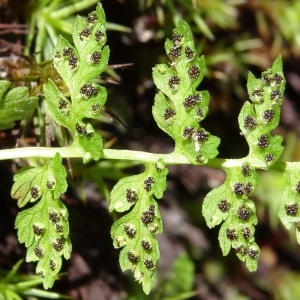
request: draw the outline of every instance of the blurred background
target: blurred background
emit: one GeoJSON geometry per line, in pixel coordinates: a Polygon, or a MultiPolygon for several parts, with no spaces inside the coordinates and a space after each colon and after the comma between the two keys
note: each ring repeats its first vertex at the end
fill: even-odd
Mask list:
{"type": "MultiPolygon", "coordinates": [[[[168,58],[164,50],[165,39],[171,37],[172,31],[180,18],[188,22],[194,35],[198,55],[204,55],[207,68],[205,77],[198,90],[208,90],[211,97],[209,114],[202,125],[212,134],[220,137],[219,158],[240,158],[247,155],[248,147],[238,128],[237,118],[242,105],[248,98],[246,84],[249,70],[256,76],[271,65],[276,56],[281,54],[287,82],[281,122],[275,133],[283,136],[286,149],[282,158],[289,161],[300,161],[300,101],[300,0],[102,0],[102,4],[106,13],[108,42],[111,52],[108,69],[99,79],[108,90],[107,104],[101,117],[93,123],[105,139],[106,147],[162,153],[173,152],[173,141],[158,128],[151,115],[151,109],[156,91],[152,78],[152,67],[159,63],[168,63],[168,58]]],[[[287,232],[278,221],[277,209],[284,180],[280,174],[273,172],[259,172],[260,184],[253,197],[256,204],[259,223],[256,230],[256,240],[261,248],[258,271],[250,274],[232,252],[223,258],[218,242],[218,228],[210,230],[206,227],[201,211],[203,199],[210,190],[224,182],[224,172],[203,167],[181,166],[169,166],[168,187],[163,199],[159,203],[163,219],[164,233],[159,235],[161,256],[156,276],[156,284],[150,296],[144,296],[141,287],[134,281],[130,272],[122,273],[118,265],[118,250],[113,249],[109,231],[113,221],[119,216],[108,214],[109,192],[117,180],[128,174],[140,172],[144,169],[135,162],[103,161],[82,166],[80,161],[71,160],[72,170],[67,193],[62,197],[70,211],[71,240],[74,248],[71,260],[64,263],[62,271],[66,272],[54,286],[53,291],[80,299],[163,299],[167,300],[192,299],[300,299],[300,248],[293,233],[287,232]]],[[[97,1],[91,0],[32,0],[28,1],[0,0],[0,78],[12,80],[13,86],[28,85],[31,95],[39,95],[47,78],[57,76],[51,64],[51,54],[59,34],[69,37],[76,14],[85,15],[94,10],[97,1]]],[[[0,291],[1,281],[16,262],[25,256],[25,247],[17,242],[14,222],[18,209],[10,194],[13,174],[21,166],[33,163],[27,159],[10,162],[0,162],[0,181],[1,199],[0,222],[0,291]]],[[[0,132],[0,149],[14,147],[17,141],[22,146],[34,145],[41,142],[39,118],[44,111],[38,111],[26,124],[19,123],[12,129],[0,132]]],[[[25,274],[33,274],[35,265],[22,263],[15,277],[20,281],[27,280],[25,274]]],[[[63,145],[64,141],[57,139],[52,144],[63,145]]],[[[33,296],[22,296],[26,299],[41,299],[33,296]]]]}

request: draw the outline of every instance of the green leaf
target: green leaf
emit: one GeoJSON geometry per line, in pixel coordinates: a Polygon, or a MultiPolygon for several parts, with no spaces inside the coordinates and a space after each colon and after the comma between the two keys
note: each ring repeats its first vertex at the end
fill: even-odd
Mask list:
{"type": "Polygon", "coordinates": [[[20,242],[25,243],[27,249],[26,262],[38,261],[36,271],[43,279],[43,285],[45,289],[52,287],[57,274],[61,268],[62,260],[61,256],[64,256],[67,260],[70,256],[71,250],[71,245],[69,237],[68,211],[62,202],[59,198],[60,194],[66,191],[67,186],[65,169],[62,164],[59,154],[56,154],[54,158],[46,161],[43,167],[34,168],[26,167],[20,170],[14,177],[15,182],[12,191],[12,197],[18,199],[18,204],[21,208],[29,201],[33,202],[39,200],[35,205],[19,213],[16,219],[15,226],[18,230],[18,238],[20,242]]]}
{"type": "Polygon", "coordinates": [[[106,43],[105,16],[102,6],[99,2],[95,11],[91,13],[84,19],[78,16],[73,27],[73,35],[74,46],[61,35],[54,50],[53,60],[55,67],[69,88],[71,99],[69,99],[62,94],[50,79],[44,86],[45,100],[45,108],[54,121],[63,126],[68,128],[74,135],[73,147],[80,147],[83,152],[83,160],[86,162],[92,159],[97,160],[102,156],[102,138],[96,133],[91,124],[85,120],[98,118],[105,103],[107,96],[106,89],[98,84],[95,78],[100,75],[107,66],[109,55],[109,48],[103,45],[106,43]]]}
{"type": "Polygon", "coordinates": [[[256,172],[249,163],[242,159],[240,165],[236,162],[234,166],[225,168],[226,174],[226,180],[221,186],[212,190],[205,198],[203,203],[202,212],[208,226],[211,228],[219,224],[224,220],[219,232],[219,240],[223,255],[227,255],[233,247],[239,259],[245,262],[248,269],[252,271],[256,269],[257,265],[257,260],[259,253],[259,249],[254,240],[254,227],[257,223],[255,204],[249,198],[257,186],[258,178],[256,172]]]}
{"type": "Polygon", "coordinates": [[[257,80],[250,72],[247,84],[250,102],[245,102],[239,116],[239,126],[249,145],[249,152],[248,159],[251,160],[261,161],[265,166],[265,168],[269,168],[270,165],[279,159],[283,151],[282,140],[282,136],[273,136],[270,132],[277,127],[280,119],[280,109],[283,99],[283,94],[285,85],[285,81],[282,70],[282,63],[281,58],[279,55],[274,62],[272,67],[263,72],[261,78],[257,80]]]}
{"type": "Polygon", "coordinates": [[[155,237],[156,234],[162,232],[162,225],[160,213],[154,197],[161,198],[166,187],[165,179],[168,171],[165,167],[163,161],[159,160],[156,164],[147,164],[144,172],[138,175],[127,177],[120,180],[111,192],[111,198],[110,211],[114,210],[123,212],[133,207],[129,212],[114,223],[111,229],[111,234],[115,248],[123,248],[120,253],[120,266],[123,271],[128,269],[133,271],[135,279],[142,284],[144,292],[148,295],[153,285],[153,277],[156,264],[159,257],[159,252],[158,243],[155,237]]]}
{"type": "Polygon", "coordinates": [[[2,80],[0,80],[0,130],[2,130],[14,127],[15,121],[30,118],[33,112],[36,107],[38,99],[37,97],[29,97],[29,93],[27,87],[17,87],[7,92],[7,91],[10,86],[10,82],[2,80]]]}
{"type": "Polygon", "coordinates": [[[300,213],[299,209],[300,205],[300,167],[299,163],[289,163],[288,167],[285,170],[283,174],[285,179],[285,183],[284,188],[279,206],[278,215],[283,224],[288,230],[293,227],[296,232],[297,241],[300,245],[300,213]]]}
{"type": "Polygon", "coordinates": [[[182,20],[178,22],[178,27],[174,29],[174,33],[171,40],[167,40],[165,44],[165,48],[168,55],[171,60],[171,65],[161,64],[153,68],[153,75],[154,83],[160,90],[156,96],[152,112],[155,119],[159,127],[172,137],[175,141],[175,151],[183,154],[194,164],[204,164],[210,159],[214,158],[218,153],[217,148],[220,142],[220,139],[212,135],[201,127],[200,123],[205,117],[208,111],[209,99],[209,93],[206,91],[197,91],[197,87],[204,77],[205,71],[205,64],[203,56],[199,58],[195,54],[195,48],[191,31],[188,24],[182,20]]]}

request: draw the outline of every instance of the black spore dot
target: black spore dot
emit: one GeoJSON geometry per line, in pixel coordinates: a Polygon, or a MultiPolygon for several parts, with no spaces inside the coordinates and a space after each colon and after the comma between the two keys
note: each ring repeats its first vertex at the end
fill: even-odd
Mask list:
{"type": "Polygon", "coordinates": [[[200,73],[200,69],[196,66],[194,65],[190,67],[188,71],[188,74],[191,79],[195,79],[199,77],[200,73]]]}
{"type": "Polygon", "coordinates": [[[259,251],[257,250],[255,250],[251,248],[249,248],[247,252],[248,252],[248,254],[251,258],[256,259],[258,258],[259,251]]]}
{"type": "Polygon", "coordinates": [[[168,84],[171,89],[174,89],[175,88],[174,85],[179,85],[180,81],[180,78],[176,75],[173,76],[169,79],[168,84]]]}
{"type": "Polygon", "coordinates": [[[144,188],[146,191],[150,191],[151,190],[154,183],[154,181],[153,177],[148,177],[148,178],[144,180],[144,188]]]}
{"type": "Polygon", "coordinates": [[[247,254],[247,248],[243,245],[238,246],[235,250],[235,253],[244,256],[247,254]]]}
{"type": "Polygon", "coordinates": [[[242,229],[242,233],[245,239],[249,239],[251,235],[251,231],[250,231],[249,227],[246,227],[242,229]]]}
{"type": "Polygon", "coordinates": [[[244,193],[244,188],[245,188],[243,183],[239,182],[239,183],[234,184],[234,193],[237,195],[243,195],[244,193]]]}
{"type": "Polygon", "coordinates": [[[246,220],[245,221],[249,219],[251,213],[251,209],[250,208],[245,206],[246,205],[243,205],[239,207],[237,213],[238,217],[242,220],[246,220]]]}
{"type": "Polygon", "coordinates": [[[192,139],[192,137],[195,131],[194,127],[185,127],[183,131],[183,137],[189,140],[190,139],[192,139]]]}
{"type": "Polygon", "coordinates": [[[231,206],[231,204],[225,199],[223,199],[219,202],[218,207],[220,210],[220,211],[224,213],[229,211],[229,210],[231,206]]]}
{"type": "Polygon", "coordinates": [[[129,189],[127,189],[126,194],[126,198],[128,202],[136,202],[138,199],[137,192],[133,190],[129,189]]]}
{"type": "Polygon", "coordinates": [[[297,214],[298,210],[298,204],[296,203],[292,203],[294,204],[285,205],[286,214],[291,216],[295,216],[297,214]]]}
{"type": "Polygon", "coordinates": [[[71,56],[73,53],[73,49],[70,47],[66,47],[68,48],[64,48],[63,51],[63,56],[71,56]]]}
{"type": "Polygon", "coordinates": [[[91,12],[93,13],[90,13],[86,19],[86,23],[87,22],[91,24],[95,22],[97,20],[97,16],[95,12],[91,12]]]}
{"type": "Polygon", "coordinates": [[[271,100],[275,100],[277,101],[281,99],[281,94],[279,90],[275,90],[271,92],[270,97],[271,100]]]}
{"type": "Polygon", "coordinates": [[[100,52],[96,51],[94,52],[93,52],[91,56],[91,61],[92,59],[93,64],[98,64],[100,61],[101,56],[100,52]]]}
{"type": "Polygon", "coordinates": [[[250,176],[252,172],[251,171],[249,164],[246,163],[242,165],[242,174],[245,176],[250,176]]]}
{"type": "Polygon", "coordinates": [[[263,134],[258,138],[258,143],[257,145],[261,148],[267,148],[269,144],[268,137],[267,135],[263,134]]]}
{"type": "Polygon", "coordinates": [[[163,116],[165,120],[167,120],[171,118],[176,114],[174,110],[170,108],[167,108],[165,111],[163,116]]]}
{"type": "Polygon", "coordinates": [[[147,269],[152,269],[154,266],[153,261],[149,259],[148,259],[144,261],[144,265],[145,265],[147,269]]]}
{"type": "Polygon", "coordinates": [[[169,55],[170,59],[173,60],[174,60],[180,57],[181,53],[181,48],[179,47],[173,47],[170,50],[169,55]]]}
{"type": "Polygon", "coordinates": [[[32,227],[33,229],[34,234],[38,235],[38,236],[42,235],[45,229],[41,227],[38,227],[40,226],[34,224],[32,227]]]}
{"type": "Polygon", "coordinates": [[[49,213],[49,218],[51,221],[51,222],[55,223],[59,222],[60,218],[57,212],[54,211],[49,213]]]}
{"type": "Polygon", "coordinates": [[[56,241],[52,243],[53,248],[57,251],[61,251],[63,249],[63,245],[64,243],[62,238],[56,238],[56,241]]]}
{"type": "Polygon", "coordinates": [[[76,56],[73,54],[72,54],[69,59],[69,65],[71,68],[72,69],[76,68],[77,66],[77,60],[78,60],[76,56]]]}
{"type": "Polygon", "coordinates": [[[90,28],[84,28],[79,34],[80,39],[83,40],[84,38],[88,38],[90,35],[90,28]]]}
{"type": "Polygon", "coordinates": [[[247,115],[244,120],[244,126],[245,128],[254,129],[256,127],[257,123],[254,117],[250,115],[247,115]]]}
{"type": "Polygon", "coordinates": [[[129,237],[135,237],[136,233],[136,230],[132,227],[130,225],[126,225],[125,224],[124,229],[126,233],[129,237]]]}
{"type": "Polygon", "coordinates": [[[177,45],[181,43],[183,36],[182,34],[172,34],[172,40],[175,46],[176,45],[177,45]]]}
{"type": "Polygon", "coordinates": [[[195,136],[197,140],[197,141],[202,142],[206,141],[208,138],[208,133],[207,135],[203,129],[198,129],[195,135],[195,136]]]}
{"type": "Polygon", "coordinates": [[[185,47],[185,54],[187,59],[192,59],[194,56],[194,51],[189,47],[185,47]]]}
{"type": "Polygon", "coordinates": [[[296,190],[299,194],[300,192],[300,181],[298,181],[298,183],[296,185],[296,190]]]}
{"type": "Polygon", "coordinates": [[[283,78],[280,74],[276,73],[273,78],[273,79],[276,84],[281,84],[281,83],[283,79],[283,78]]]}
{"type": "Polygon", "coordinates": [[[238,236],[235,229],[231,229],[227,228],[226,231],[226,235],[228,239],[233,240],[237,239],[238,236]]]}
{"type": "Polygon", "coordinates": [[[39,189],[36,187],[32,187],[30,191],[32,199],[33,198],[37,198],[39,195],[39,189]]]}
{"type": "Polygon", "coordinates": [[[147,251],[151,250],[151,246],[150,242],[146,240],[142,240],[141,244],[143,248],[147,251]]]}
{"type": "Polygon", "coordinates": [[[104,33],[103,33],[99,30],[97,30],[94,35],[95,35],[95,38],[98,43],[100,41],[103,36],[104,38],[104,33]]]}
{"type": "Polygon", "coordinates": [[[49,265],[51,270],[54,271],[56,266],[56,265],[53,260],[50,260],[49,265]]]}
{"type": "Polygon", "coordinates": [[[62,233],[63,231],[63,226],[61,224],[57,224],[56,223],[55,228],[58,233],[62,233]]]}
{"type": "Polygon", "coordinates": [[[253,190],[253,184],[250,182],[248,182],[245,186],[244,190],[247,195],[249,195],[253,190]]]}
{"type": "Polygon", "coordinates": [[[275,158],[273,154],[271,153],[269,154],[267,154],[265,158],[266,162],[270,162],[274,160],[275,160],[275,158]]]}
{"type": "Polygon", "coordinates": [[[36,245],[34,249],[34,251],[35,255],[39,258],[42,258],[43,256],[43,251],[40,247],[39,245],[36,245]]]}
{"type": "Polygon", "coordinates": [[[91,98],[93,96],[97,95],[98,91],[98,89],[91,84],[84,84],[80,89],[80,93],[86,96],[87,98],[91,98]]]}
{"type": "Polygon", "coordinates": [[[52,189],[54,187],[55,183],[56,182],[52,181],[48,180],[46,184],[46,185],[48,189],[52,189]]]}
{"type": "Polygon", "coordinates": [[[264,115],[262,115],[264,119],[268,122],[271,122],[272,121],[275,114],[275,111],[273,110],[267,110],[262,114],[264,115]]]}
{"type": "Polygon", "coordinates": [[[134,252],[128,252],[127,255],[128,258],[131,263],[137,263],[139,259],[139,256],[138,256],[134,254],[132,253],[134,252]]]}

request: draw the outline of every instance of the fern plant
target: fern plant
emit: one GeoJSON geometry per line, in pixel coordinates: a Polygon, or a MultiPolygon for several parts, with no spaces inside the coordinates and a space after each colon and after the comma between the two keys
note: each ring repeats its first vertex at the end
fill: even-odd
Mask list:
{"type": "MultiPolygon", "coordinates": [[[[68,146],[59,148],[33,147],[0,150],[0,159],[29,158],[39,158],[38,165],[22,167],[15,175],[11,194],[21,208],[28,206],[18,214],[15,224],[19,241],[27,247],[26,262],[37,261],[36,273],[41,276],[45,288],[51,288],[62,265],[62,257],[69,259],[72,249],[69,233],[68,210],[59,197],[67,190],[66,171],[61,158],[81,157],[84,164],[91,160],[108,159],[118,159],[139,161],[145,165],[145,170],[139,174],[122,178],[111,191],[109,210],[122,213],[122,217],[115,221],[111,229],[114,248],[120,248],[120,266],[122,270],[132,270],[136,280],[140,282],[145,293],[149,293],[153,285],[153,277],[159,256],[159,248],[156,235],[164,230],[157,200],[162,198],[167,185],[168,164],[188,164],[218,168],[226,171],[226,179],[224,183],[210,192],[204,200],[202,212],[209,228],[222,224],[219,233],[219,241],[224,256],[233,248],[239,259],[244,261],[250,271],[256,270],[259,250],[254,234],[257,221],[254,202],[250,199],[258,183],[257,170],[276,170],[284,174],[286,182],[278,215],[287,229],[294,226],[298,242],[300,242],[299,196],[300,190],[299,163],[278,161],[283,151],[282,137],[271,133],[279,123],[285,83],[280,55],[275,61],[258,79],[249,73],[247,88],[250,99],[243,105],[238,119],[239,127],[249,146],[249,155],[239,159],[216,159],[220,139],[203,128],[202,123],[208,113],[209,101],[209,92],[197,89],[205,74],[205,59],[197,56],[189,24],[180,20],[171,38],[166,40],[165,49],[171,64],[161,64],[153,67],[153,80],[158,89],[153,106],[153,116],[159,127],[174,139],[175,150],[168,154],[157,154],[127,150],[103,149],[103,140],[90,121],[98,118],[107,96],[105,88],[99,84],[96,78],[107,66],[110,51],[106,43],[105,16],[102,6],[98,4],[95,12],[90,13],[87,18],[77,17],[73,29],[73,44],[61,36],[53,52],[53,64],[67,87],[63,89],[50,79],[43,86],[44,107],[58,131],[63,127],[69,131],[72,141],[68,146]]],[[[16,88],[8,91],[10,82],[0,81],[1,112],[6,119],[1,118],[0,129],[11,128],[16,120],[28,118],[37,104],[37,98],[28,96],[27,88],[16,88]],[[18,115],[11,111],[18,105],[18,115]]]]}

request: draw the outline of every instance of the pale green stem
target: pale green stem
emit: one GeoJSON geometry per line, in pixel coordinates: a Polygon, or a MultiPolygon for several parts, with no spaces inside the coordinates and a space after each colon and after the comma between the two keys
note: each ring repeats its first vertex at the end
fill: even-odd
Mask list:
{"type": "MultiPolygon", "coordinates": [[[[46,147],[28,147],[9,149],[0,150],[0,160],[4,160],[22,158],[50,158],[54,157],[56,153],[59,153],[62,158],[81,158],[84,156],[84,152],[80,148],[71,146],[69,147],[48,148],[46,147]]],[[[156,163],[158,159],[162,159],[166,165],[176,165],[183,164],[188,165],[192,163],[182,154],[174,152],[167,154],[157,154],[139,151],[111,149],[104,149],[102,155],[102,159],[109,159],[124,160],[139,161],[142,163],[151,162],[156,163]]],[[[266,169],[266,165],[259,161],[251,161],[246,158],[239,159],[227,159],[217,158],[209,160],[204,166],[213,168],[224,169],[239,166],[244,162],[249,161],[254,169],[266,169]]],[[[299,165],[299,162],[279,162],[274,163],[271,168],[280,172],[282,172],[287,168],[292,168],[295,164],[299,165]]]]}

